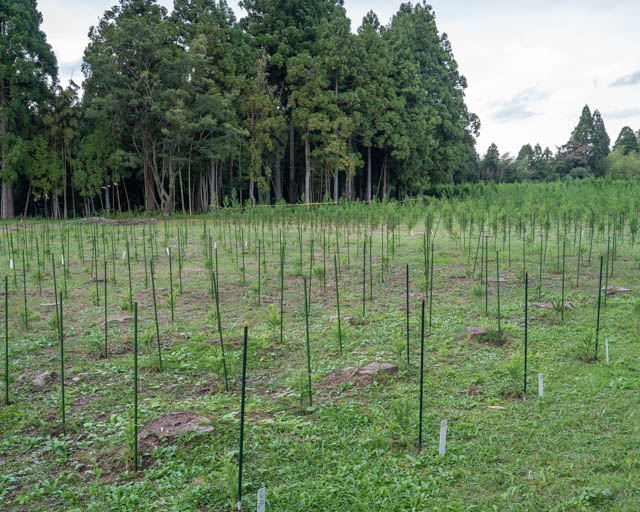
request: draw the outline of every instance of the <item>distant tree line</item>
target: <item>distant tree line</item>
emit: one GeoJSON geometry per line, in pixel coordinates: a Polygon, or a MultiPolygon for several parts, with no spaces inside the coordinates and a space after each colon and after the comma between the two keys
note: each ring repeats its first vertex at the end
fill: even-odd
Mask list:
{"type": "Polygon", "coordinates": [[[81,90],[73,81],[65,89],[59,84],[56,60],[43,32],[35,0],[0,0],[0,118],[2,122],[2,218],[25,214],[62,217],[99,211],[198,212],[222,204],[258,203],[387,198],[418,194],[435,183],[451,183],[467,164],[476,160],[474,145],[479,128],[478,117],[468,111],[464,99],[466,80],[459,72],[447,35],[438,32],[433,9],[425,3],[404,3],[386,26],[370,11],[354,34],[341,0],[242,0],[247,16],[238,21],[224,0],[176,0],[171,14],[154,0],[124,0],[104,13],[97,25],[90,28],[82,69],[85,79],[81,90]]]}
{"type": "MultiPolygon", "coordinates": [[[[598,110],[591,113],[589,106],[585,104],[578,122],[568,141],[553,152],[547,146],[544,150],[538,143],[533,147],[529,144],[523,145],[515,157],[507,153],[501,155],[496,145],[492,143],[485,154],[477,163],[476,179],[495,182],[546,181],[571,178],[608,177],[619,179],[640,179],[640,130],[636,131],[627,126],[622,128],[612,148],[603,120],[598,110]]],[[[469,181],[473,181],[473,175],[465,177],[469,181]]]]}
{"type": "Polygon", "coordinates": [[[386,26],[370,11],[354,33],[341,0],[241,0],[246,16],[238,21],[224,0],[175,0],[171,14],[154,0],[124,0],[104,13],[97,25],[90,28],[82,66],[84,81],[81,88],[72,81],[67,87],[60,86],[56,59],[40,27],[42,20],[35,0],[0,0],[0,166],[2,219],[20,215],[41,215],[61,218],[105,212],[202,212],[216,206],[260,203],[402,198],[445,190],[452,184],[482,181],[502,182],[596,176],[640,178],[637,134],[625,127],[609,153],[610,142],[600,115],[586,107],[568,142],[553,153],[547,148],[523,146],[516,157],[501,155],[494,143],[481,158],[474,148],[481,123],[465,104],[466,81],[458,69],[448,37],[438,31],[433,10],[427,3],[404,3],[386,26]]]}

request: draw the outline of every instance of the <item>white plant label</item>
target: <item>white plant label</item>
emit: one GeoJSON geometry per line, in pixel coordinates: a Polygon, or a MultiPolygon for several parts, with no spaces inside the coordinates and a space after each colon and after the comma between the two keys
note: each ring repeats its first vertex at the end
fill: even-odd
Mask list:
{"type": "Polygon", "coordinates": [[[545,396],[544,395],[543,374],[542,373],[538,374],[538,386],[539,396],[541,397],[545,396]]]}
{"type": "Polygon", "coordinates": [[[217,242],[214,242],[214,250],[217,250],[217,242]]]}
{"type": "Polygon", "coordinates": [[[10,269],[14,269],[14,263],[13,259],[10,259],[9,265],[10,267],[10,269]]]}
{"type": "Polygon", "coordinates": [[[248,247],[248,243],[246,240],[244,244],[245,249],[249,248],[248,247]]]}
{"type": "Polygon", "coordinates": [[[263,487],[258,490],[257,501],[257,512],[265,512],[266,508],[266,489],[267,488],[263,487]]]}
{"type": "Polygon", "coordinates": [[[440,456],[444,456],[446,452],[447,425],[447,421],[442,419],[440,427],[440,435],[439,454],[440,456]]]}
{"type": "Polygon", "coordinates": [[[237,511],[241,511],[242,509],[242,502],[239,500],[237,503],[237,511]]]}
{"type": "Polygon", "coordinates": [[[166,252],[169,257],[170,257],[170,250],[167,246],[166,248],[166,252]]]}
{"type": "Polygon", "coordinates": [[[126,251],[123,251],[122,254],[122,259],[123,261],[126,257],[126,251]]]}
{"type": "Polygon", "coordinates": [[[61,258],[61,265],[62,265],[66,264],[64,262],[64,256],[62,253],[61,258]]]}
{"type": "Polygon", "coordinates": [[[606,339],[605,342],[605,347],[606,359],[606,363],[608,363],[610,362],[609,355],[609,350],[608,339],[606,339]]]}
{"type": "Polygon", "coordinates": [[[413,237],[413,230],[410,231],[410,236],[413,237]]]}

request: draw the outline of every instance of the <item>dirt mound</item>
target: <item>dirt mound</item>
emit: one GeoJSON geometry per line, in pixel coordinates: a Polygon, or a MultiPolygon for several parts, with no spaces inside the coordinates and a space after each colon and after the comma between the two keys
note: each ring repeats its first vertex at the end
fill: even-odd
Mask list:
{"type": "Polygon", "coordinates": [[[608,285],[610,286],[606,286],[602,287],[602,291],[607,295],[614,295],[620,293],[625,293],[630,291],[630,289],[625,288],[612,285],[608,285]]]}
{"type": "MultiPolygon", "coordinates": [[[[534,302],[531,304],[535,307],[542,309],[550,309],[548,310],[554,309],[554,304],[550,302],[534,302]]],[[[576,308],[575,307],[572,303],[568,302],[564,302],[564,309],[567,310],[573,310],[576,308]]]]}
{"type": "Polygon", "coordinates": [[[24,374],[19,376],[16,381],[16,385],[22,385],[28,382],[32,387],[42,389],[49,387],[58,381],[58,374],[53,371],[46,371],[41,373],[29,374],[24,374]]]}
{"type": "Polygon", "coordinates": [[[211,421],[208,417],[199,416],[195,413],[184,411],[169,413],[145,425],[138,435],[138,444],[141,450],[146,450],[162,444],[166,442],[172,443],[181,435],[187,433],[199,433],[214,432],[214,428],[209,424],[211,421]]]}

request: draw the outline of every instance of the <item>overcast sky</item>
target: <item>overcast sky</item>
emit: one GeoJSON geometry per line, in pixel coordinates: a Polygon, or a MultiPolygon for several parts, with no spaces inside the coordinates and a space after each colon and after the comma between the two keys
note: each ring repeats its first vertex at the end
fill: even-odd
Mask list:
{"type": "MultiPolygon", "coordinates": [[[[477,148],[484,155],[489,144],[495,142],[501,152],[516,153],[523,143],[539,143],[552,149],[566,142],[584,104],[600,110],[613,143],[622,126],[629,125],[635,130],[640,129],[640,31],[637,27],[640,16],[640,1],[636,0],[488,0],[480,1],[458,0],[432,0],[439,30],[448,34],[461,72],[468,79],[467,104],[480,118],[482,126],[477,148]]],[[[61,80],[65,85],[71,76],[78,82],[82,80],[81,61],[89,29],[116,0],[38,0],[44,18],[43,29],[58,58],[61,80]]],[[[388,22],[401,3],[390,0],[345,0],[345,6],[354,31],[368,10],[373,9],[384,24],[388,22]]],[[[242,16],[235,0],[229,0],[237,15],[242,16]]],[[[171,10],[172,0],[158,0],[171,10]]]]}

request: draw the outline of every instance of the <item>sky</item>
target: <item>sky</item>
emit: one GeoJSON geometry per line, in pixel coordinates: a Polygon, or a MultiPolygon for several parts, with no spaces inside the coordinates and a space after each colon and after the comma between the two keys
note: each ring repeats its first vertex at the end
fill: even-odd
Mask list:
{"type": "MultiPolygon", "coordinates": [[[[467,78],[466,102],[470,110],[480,116],[481,130],[476,149],[482,156],[490,144],[495,141],[500,152],[515,155],[524,143],[539,144],[555,149],[566,142],[585,104],[600,111],[613,144],[621,128],[626,125],[640,131],[640,35],[637,24],[640,19],[640,1],[636,0],[432,0],[439,31],[447,33],[461,73],[467,78]]],[[[71,77],[78,83],[82,81],[81,64],[89,27],[97,23],[103,12],[114,4],[117,0],[39,0],[38,4],[43,16],[43,29],[58,59],[60,80],[65,85],[71,77]]],[[[383,24],[387,24],[401,3],[393,0],[343,0],[354,32],[368,10],[374,10],[383,24]]],[[[236,0],[227,0],[239,18],[243,15],[236,0]]],[[[158,0],[170,10],[173,0],[158,0]]]]}

